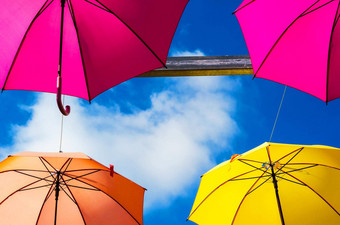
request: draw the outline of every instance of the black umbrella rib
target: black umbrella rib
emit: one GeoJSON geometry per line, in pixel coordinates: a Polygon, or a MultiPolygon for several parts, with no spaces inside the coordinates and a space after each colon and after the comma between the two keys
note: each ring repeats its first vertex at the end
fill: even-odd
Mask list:
{"type": "Polygon", "coordinates": [[[237,12],[246,7],[252,3],[256,1],[257,0],[253,0],[251,1],[240,8],[236,10],[231,14],[233,14],[237,13],[237,12]]]}
{"type": "Polygon", "coordinates": [[[305,148],[303,147],[299,149],[294,151],[282,158],[278,160],[277,161],[281,160],[289,155],[290,155],[295,152],[297,153],[294,155],[284,164],[275,172],[275,175],[280,171],[287,165],[300,153],[301,153],[301,151],[305,148]]]}
{"type": "Polygon", "coordinates": [[[54,190],[53,187],[54,183],[55,185],[55,179],[54,181],[46,195],[46,196],[43,202],[41,207],[36,221],[36,225],[38,225],[39,220],[42,212],[42,210],[45,204],[49,198],[52,194],[54,190]]]}
{"type": "Polygon", "coordinates": [[[254,71],[254,75],[253,78],[255,78],[258,73],[271,53],[283,36],[288,30],[299,18],[316,4],[321,0],[317,0],[309,7],[297,17],[296,18],[292,23],[287,26],[287,27],[279,37],[274,44],[270,49],[269,51],[262,62],[257,70],[258,71],[254,71]]]}
{"type": "Polygon", "coordinates": [[[311,168],[318,166],[318,164],[314,164],[314,165],[307,166],[303,168],[299,168],[297,169],[289,168],[292,170],[286,171],[285,171],[281,169],[279,174],[279,171],[278,171],[274,174],[278,175],[290,173],[299,171],[311,168]]]}
{"type": "MultiPolygon", "coordinates": [[[[304,149],[304,147],[300,147],[302,148],[299,148],[285,155],[277,160],[278,161],[280,161],[285,158],[298,151],[297,155],[298,154],[304,149]]],[[[295,157],[294,155],[293,157],[295,157]]]]}
{"type": "Polygon", "coordinates": [[[94,0],[98,3],[106,9],[107,9],[107,11],[113,15],[120,21],[135,35],[148,49],[157,59],[163,66],[163,67],[167,68],[166,64],[161,60],[158,56],[144,40],[136,33],[132,27],[131,27],[120,18],[117,14],[112,11],[106,6],[98,0],[94,0]]]}
{"type": "Polygon", "coordinates": [[[308,188],[312,191],[320,198],[331,208],[332,208],[334,212],[336,212],[340,217],[340,213],[334,208],[336,207],[334,207],[320,194],[310,186],[294,176],[288,173],[287,175],[290,176],[295,179],[302,183],[308,188]]]}
{"type": "Polygon", "coordinates": [[[256,163],[263,164],[263,162],[249,159],[245,159],[244,158],[240,159],[237,160],[241,161],[245,161],[252,162],[256,163]]]}
{"type": "Polygon", "coordinates": [[[43,157],[39,157],[47,170],[47,171],[51,173],[52,176],[52,172],[48,169],[46,165],[43,161],[44,161],[55,171],[57,171],[57,169],[53,166],[43,157]]]}
{"type": "Polygon", "coordinates": [[[21,171],[34,172],[41,172],[46,173],[46,171],[42,170],[37,170],[23,169],[13,169],[9,170],[1,171],[0,174],[2,173],[13,172],[21,171]]]}
{"type": "Polygon", "coordinates": [[[89,173],[84,174],[77,176],[73,177],[69,174],[64,174],[64,176],[71,177],[64,182],[66,183],[72,180],[76,179],[76,181],[78,177],[79,178],[90,175],[97,172],[102,171],[100,170],[97,170],[93,171],[89,173]]]}
{"type": "Polygon", "coordinates": [[[340,168],[335,167],[327,165],[322,164],[308,163],[291,163],[288,165],[316,165],[329,168],[337,170],[340,170],[340,168]]]}
{"type": "Polygon", "coordinates": [[[87,0],[83,0],[86,2],[96,7],[98,7],[98,8],[110,13],[110,11],[105,8],[101,7],[98,5],[94,4],[94,3],[87,0]]]}
{"type": "Polygon", "coordinates": [[[76,188],[87,190],[96,191],[101,191],[97,188],[92,188],[77,186],[75,185],[65,184],[66,186],[76,188]]]}
{"type": "MultiPolygon", "coordinates": [[[[111,196],[102,190],[98,189],[99,191],[100,192],[101,192],[106,195],[114,201],[127,213],[132,217],[130,218],[133,218],[137,224],[141,225],[133,215],[123,206],[115,199],[111,196]]],[[[91,187],[96,188],[96,187],[90,184],[76,178],[72,178],[76,180],[77,180],[77,181],[85,184],[91,187]]]]}
{"type": "Polygon", "coordinates": [[[74,15],[74,10],[72,5],[71,0],[67,1],[67,2],[70,13],[74,26],[77,35],[77,39],[79,47],[82,63],[84,75],[85,76],[86,90],[87,88],[88,100],[90,104],[91,102],[91,98],[89,84],[88,80],[87,71],[85,66],[85,62],[84,59],[82,46],[80,42],[79,33],[77,25],[75,16],[74,15]]]}
{"type": "Polygon", "coordinates": [[[262,176],[259,177],[258,180],[257,179],[247,192],[241,201],[236,211],[232,222],[231,225],[233,225],[236,219],[238,213],[245,199],[249,194],[252,189],[256,184],[262,177],[265,173],[265,171],[262,175],[262,176]]]}
{"type": "Polygon", "coordinates": [[[105,171],[110,172],[108,170],[100,169],[76,169],[72,170],[67,170],[68,173],[72,172],[76,172],[89,171],[105,171]]]}
{"type": "Polygon", "coordinates": [[[20,188],[8,195],[5,199],[0,202],[0,205],[4,203],[2,202],[4,202],[9,198],[23,189],[30,186],[35,184],[41,181],[42,180],[37,180],[24,186],[20,188]]]}
{"type": "Polygon", "coordinates": [[[269,174],[271,174],[266,170],[262,170],[264,169],[255,166],[243,161],[242,159],[238,159],[239,161],[249,166],[261,171],[266,173],[269,174]]]}
{"type": "Polygon", "coordinates": [[[51,182],[53,181],[46,179],[50,177],[51,176],[48,176],[44,178],[36,176],[29,174],[19,171],[13,171],[19,173],[20,174],[34,178],[38,180],[42,181],[42,180],[47,182],[51,182]]]}
{"type": "MultiPolygon", "coordinates": [[[[65,184],[66,188],[67,188],[71,195],[74,200],[74,202],[76,205],[78,209],[84,223],[84,225],[85,225],[87,224],[85,220],[84,216],[81,209],[80,208],[80,207],[77,201],[68,185],[67,186],[66,182],[62,176],[61,178],[65,184]]],[[[66,193],[65,190],[64,192],[66,193]]]]}
{"type": "Polygon", "coordinates": [[[36,19],[48,8],[53,1],[53,0],[48,4],[47,4],[49,0],[46,0],[42,7],[39,10],[35,16],[32,20],[25,33],[18,48],[14,58],[12,62],[11,66],[5,80],[3,87],[1,89],[1,94],[5,89],[5,87],[7,83],[8,79],[9,76],[12,70],[19,53],[25,40],[27,36],[27,35],[36,19]]]}
{"type": "MultiPolygon", "coordinates": [[[[40,160],[44,166],[51,176],[51,177],[55,178],[53,174],[48,168],[44,161],[46,161],[44,158],[40,157],[39,158],[40,160]]],[[[53,167],[52,168],[55,170],[53,167]]]]}
{"type": "MultiPolygon", "coordinates": [[[[260,176],[256,176],[252,177],[241,178],[235,179],[229,181],[241,181],[245,180],[258,179],[259,177],[260,176]]],[[[271,176],[269,173],[268,175],[262,176],[262,178],[271,177],[271,176]]]]}
{"type": "Polygon", "coordinates": [[[252,193],[259,188],[269,180],[273,177],[271,176],[263,176],[260,178],[268,177],[268,178],[256,187],[250,191],[248,191],[247,195],[251,194],[252,193]]]}
{"type": "Polygon", "coordinates": [[[44,185],[28,188],[27,188],[20,190],[21,192],[26,191],[37,189],[46,187],[50,187],[52,185],[50,184],[46,184],[48,185],[44,185]]]}
{"type": "Polygon", "coordinates": [[[332,0],[328,2],[310,11],[305,13],[306,14],[301,15],[301,17],[305,16],[313,12],[314,12],[319,9],[329,4],[334,1],[336,0],[332,0]]]}
{"type": "MultiPolygon", "coordinates": [[[[249,171],[242,174],[240,174],[232,178],[231,178],[224,182],[219,185],[208,194],[198,205],[192,212],[188,217],[187,220],[189,220],[189,219],[197,210],[209,197],[221,187],[225,184],[231,181],[233,181],[237,179],[237,178],[253,172],[258,170],[256,169],[249,171]]],[[[258,177],[259,178],[262,176],[258,177]]]]}
{"type": "MultiPolygon", "coordinates": [[[[61,183],[59,187],[61,188],[61,189],[66,195],[67,196],[68,196],[70,200],[76,204],[76,202],[74,198],[68,194],[62,185],[61,183]]],[[[63,184],[67,187],[69,185],[63,184]]],[[[62,177],[61,179],[63,180],[62,177]]]]}

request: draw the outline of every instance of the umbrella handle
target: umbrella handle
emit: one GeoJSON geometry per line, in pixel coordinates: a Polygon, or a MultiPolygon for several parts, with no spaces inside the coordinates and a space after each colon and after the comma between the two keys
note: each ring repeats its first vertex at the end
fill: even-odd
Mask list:
{"type": "Polygon", "coordinates": [[[66,105],[65,109],[64,107],[61,100],[61,76],[58,76],[57,81],[57,96],[56,98],[58,107],[60,111],[64,116],[68,116],[70,112],[71,109],[69,105],[66,105]]]}

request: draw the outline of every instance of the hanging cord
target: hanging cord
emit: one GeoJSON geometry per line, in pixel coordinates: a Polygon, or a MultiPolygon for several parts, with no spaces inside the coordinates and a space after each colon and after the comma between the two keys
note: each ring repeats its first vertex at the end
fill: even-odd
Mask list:
{"type": "MultiPolygon", "coordinates": [[[[60,140],[59,153],[62,153],[62,146],[63,132],[63,124],[64,116],[65,115],[61,114],[61,127],[60,140]]],[[[62,101],[64,105],[65,98],[65,95],[63,95],[63,101],[62,101]]]]}
{"type": "Polygon", "coordinates": [[[272,138],[277,122],[279,115],[282,105],[285,95],[287,88],[287,87],[286,85],[282,96],[281,102],[276,116],[276,117],[273,127],[270,137],[269,142],[271,142],[272,138]]]}

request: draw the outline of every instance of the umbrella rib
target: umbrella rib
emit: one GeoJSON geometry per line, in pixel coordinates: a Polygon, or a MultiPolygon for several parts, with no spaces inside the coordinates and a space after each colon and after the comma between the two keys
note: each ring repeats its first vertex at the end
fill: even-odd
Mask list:
{"type": "Polygon", "coordinates": [[[71,176],[71,174],[65,174],[63,175],[71,178],[69,179],[64,182],[68,182],[74,179],[80,178],[86,176],[87,176],[94,173],[101,171],[102,170],[95,170],[97,171],[93,171],[89,173],[74,177],[71,176]]]}
{"type": "Polygon", "coordinates": [[[39,10],[32,20],[25,33],[18,48],[13,60],[11,66],[9,70],[2,88],[1,89],[1,94],[5,89],[5,87],[7,83],[8,79],[9,76],[12,70],[16,60],[24,42],[26,39],[27,35],[36,19],[48,8],[53,1],[53,0],[48,4],[46,3],[50,0],[46,0],[42,7],[39,10]]]}
{"type": "Polygon", "coordinates": [[[136,33],[132,27],[131,27],[120,18],[117,14],[112,11],[106,6],[98,0],[94,0],[97,2],[101,5],[108,10],[108,12],[112,14],[120,21],[135,35],[148,49],[157,59],[163,66],[163,67],[167,68],[166,64],[161,60],[158,56],[144,40],[136,33]]]}
{"type": "Polygon", "coordinates": [[[51,166],[54,171],[57,171],[57,169],[53,166],[43,157],[38,157],[42,159],[41,160],[43,163],[48,172],[50,172],[52,175],[52,172],[48,169],[46,165],[43,161],[44,161],[50,166],[51,166]]]}
{"type": "Polygon", "coordinates": [[[278,175],[284,174],[283,173],[286,174],[286,173],[290,173],[303,170],[311,168],[318,166],[318,164],[313,164],[315,165],[311,165],[303,168],[295,169],[293,169],[289,171],[279,170],[282,172],[284,172],[282,173],[278,173],[279,171],[276,172],[277,176],[278,175]]]}
{"type": "Polygon", "coordinates": [[[55,179],[54,181],[45,197],[44,201],[41,207],[36,221],[36,225],[38,225],[39,220],[44,206],[47,201],[52,194],[54,190],[53,187],[54,183],[55,185],[55,179]]]}
{"type": "MultiPolygon", "coordinates": [[[[39,157],[40,160],[46,169],[55,180],[55,178],[53,174],[48,168],[44,161],[45,161],[45,159],[41,157],[39,157]]],[[[55,169],[53,166],[52,168],[55,170],[55,169]]]]}
{"type": "Polygon", "coordinates": [[[74,185],[64,184],[68,186],[68,187],[72,187],[82,189],[96,191],[101,191],[97,188],[91,188],[83,187],[74,185]]]}
{"type": "MultiPolygon", "coordinates": [[[[75,203],[79,211],[79,213],[80,213],[84,223],[84,225],[86,225],[86,222],[83,214],[77,201],[69,187],[66,183],[63,177],[60,178],[64,181],[66,187],[70,193],[73,199],[74,199],[74,203],[75,203]]],[[[65,190],[64,192],[66,193],[65,190]]]]}
{"type": "Polygon", "coordinates": [[[308,163],[291,163],[288,165],[316,165],[326,167],[337,170],[340,170],[340,168],[335,167],[322,164],[308,163]]]}
{"type": "Polygon", "coordinates": [[[243,159],[237,159],[241,161],[246,161],[258,163],[263,164],[263,162],[249,159],[245,159],[241,158],[243,159]]]}
{"type": "Polygon", "coordinates": [[[247,192],[241,201],[236,211],[232,222],[231,225],[233,225],[236,219],[238,213],[245,199],[249,194],[251,190],[262,177],[265,173],[265,171],[258,179],[258,180],[254,182],[254,183],[247,192]]]}
{"type": "MultiPolygon", "coordinates": [[[[302,148],[298,149],[296,154],[289,159],[284,165],[283,163],[283,166],[278,169],[275,174],[276,174],[280,171],[287,165],[300,153],[301,153],[301,152],[304,148],[303,146],[302,148]]],[[[278,160],[277,159],[277,163],[280,159],[281,160],[289,155],[290,155],[296,151],[294,151],[289,154],[278,160]]]]}
{"type": "MultiPolygon", "coordinates": [[[[305,147],[300,147],[302,148],[299,148],[285,155],[277,160],[278,161],[282,160],[283,159],[296,152],[296,151],[300,151],[296,154],[299,154],[304,148],[305,147]]],[[[293,156],[293,159],[295,156],[297,155],[293,156]]]]}
{"type": "Polygon", "coordinates": [[[87,73],[85,65],[85,63],[84,59],[82,46],[80,42],[78,29],[77,26],[76,19],[74,15],[74,12],[71,0],[67,1],[68,6],[74,26],[77,35],[77,39],[79,47],[82,63],[85,79],[86,87],[88,96],[88,100],[90,104],[91,102],[91,98],[89,86],[87,73]]]}
{"type": "Polygon", "coordinates": [[[51,177],[49,176],[48,176],[44,178],[43,178],[36,176],[30,174],[24,173],[23,172],[14,170],[14,172],[16,172],[20,174],[34,178],[42,181],[43,180],[47,182],[53,182],[49,180],[47,178],[51,177]]]}
{"type": "MultiPolygon", "coordinates": [[[[247,195],[251,194],[252,193],[264,184],[273,177],[269,176],[267,179],[255,188],[248,192],[247,195]]],[[[268,177],[266,176],[262,176],[262,178],[264,177],[268,177]]]]}
{"type": "Polygon", "coordinates": [[[266,150],[269,160],[270,165],[272,165],[272,162],[269,150],[269,146],[270,146],[271,145],[266,146],[266,150]]]}
{"type": "Polygon", "coordinates": [[[252,0],[252,1],[246,4],[240,8],[236,10],[231,14],[233,14],[237,13],[237,12],[246,7],[252,3],[256,1],[257,0],[252,0]]]}
{"type": "Polygon", "coordinates": [[[69,170],[67,171],[68,173],[73,172],[90,171],[106,171],[108,170],[100,169],[76,169],[74,170],[69,170]]]}
{"type": "Polygon", "coordinates": [[[241,159],[238,159],[239,161],[249,166],[261,171],[266,173],[271,174],[266,170],[264,170],[255,166],[245,162],[241,159]]]}
{"type": "MultiPolygon", "coordinates": [[[[189,220],[189,219],[197,210],[208,198],[222,186],[230,181],[234,181],[237,178],[245,175],[258,170],[259,169],[255,169],[250,171],[249,171],[242,174],[240,174],[232,178],[231,178],[224,182],[219,185],[208,194],[207,195],[198,205],[193,211],[192,209],[192,213],[188,216],[187,220],[189,220]]],[[[258,177],[259,178],[262,176],[258,177]]]]}
{"type": "MultiPolygon", "coordinates": [[[[114,201],[125,211],[135,220],[137,224],[141,225],[135,217],[122,205],[115,199],[111,196],[102,190],[101,189],[97,189],[101,192],[106,195],[114,201]]],[[[79,178],[71,178],[76,180],[77,180],[77,181],[85,184],[94,188],[96,188],[96,187],[90,184],[78,179],[79,178]]]]}
{"type": "Polygon", "coordinates": [[[276,177],[289,182],[300,185],[305,186],[304,184],[291,180],[288,179],[281,176],[276,175],[276,177]]]}
{"type": "Polygon", "coordinates": [[[270,49],[270,50],[260,65],[256,72],[254,71],[255,72],[253,78],[255,78],[258,73],[271,53],[283,36],[294,23],[304,14],[311,8],[321,0],[318,0],[316,1],[309,7],[304,11],[297,17],[294,20],[283,32],[279,37],[274,44],[270,49]]]}
{"type": "Polygon", "coordinates": [[[339,1],[337,9],[335,15],[335,17],[333,22],[332,29],[330,37],[329,45],[328,50],[328,55],[327,70],[326,87],[326,105],[328,102],[329,97],[328,93],[329,79],[330,62],[331,48],[332,50],[331,46],[333,39],[333,35],[335,28],[335,27],[337,20],[337,16],[339,11],[340,1],[339,1]]]}
{"type": "Polygon", "coordinates": [[[35,187],[28,188],[20,190],[22,192],[23,191],[27,191],[41,188],[46,187],[48,187],[52,185],[50,184],[45,184],[47,185],[43,185],[35,187]]]}
{"type": "Polygon", "coordinates": [[[9,170],[1,171],[0,174],[2,173],[11,172],[21,171],[36,172],[42,172],[46,173],[46,171],[42,170],[36,170],[22,169],[11,169],[13,170],[9,170]]]}
{"type": "Polygon", "coordinates": [[[306,14],[301,15],[301,17],[305,16],[323,7],[329,4],[334,1],[336,0],[330,0],[330,1],[314,9],[310,11],[305,13],[306,14]]]}
{"type": "Polygon", "coordinates": [[[8,195],[5,199],[0,202],[0,205],[4,204],[2,203],[4,202],[10,197],[12,196],[23,189],[27,187],[37,183],[43,180],[44,179],[39,179],[41,180],[37,180],[24,186],[20,188],[8,195]]]}
{"type": "MultiPolygon", "coordinates": [[[[75,199],[70,196],[62,186],[63,185],[58,186],[60,187],[62,191],[67,195],[65,196],[68,196],[70,200],[76,204],[75,199]]],[[[67,187],[67,186],[65,183],[64,185],[67,187]]]]}
{"type": "Polygon", "coordinates": [[[95,4],[94,3],[87,0],[84,1],[86,2],[93,5],[93,6],[98,7],[98,8],[110,13],[110,11],[109,11],[105,8],[99,6],[95,4]]]}
{"type": "Polygon", "coordinates": [[[330,207],[340,216],[340,214],[330,203],[315,190],[310,186],[294,176],[288,173],[288,175],[302,183],[308,188],[312,191],[318,196],[330,207]]]}
{"type": "MultiPolygon", "coordinates": [[[[257,176],[255,177],[250,177],[237,179],[230,180],[233,181],[238,181],[247,180],[256,179],[259,177],[257,176]]],[[[269,177],[272,175],[267,174],[269,175],[262,176],[265,177],[269,177]]]]}

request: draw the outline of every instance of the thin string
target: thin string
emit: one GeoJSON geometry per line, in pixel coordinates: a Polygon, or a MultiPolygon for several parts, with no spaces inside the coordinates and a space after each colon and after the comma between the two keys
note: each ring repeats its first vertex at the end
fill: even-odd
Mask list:
{"type": "Polygon", "coordinates": [[[286,85],[282,96],[281,102],[276,116],[276,117],[273,127],[270,137],[269,142],[271,142],[272,138],[277,122],[279,115],[282,105],[285,95],[287,88],[287,87],[286,85]]]}
{"type": "MultiPolygon", "coordinates": [[[[61,127],[60,140],[59,153],[62,153],[62,147],[63,133],[63,124],[64,116],[65,115],[61,114],[61,127]]],[[[64,94],[63,96],[63,100],[62,101],[64,106],[65,96],[64,94]]]]}

